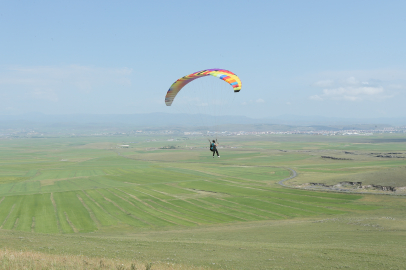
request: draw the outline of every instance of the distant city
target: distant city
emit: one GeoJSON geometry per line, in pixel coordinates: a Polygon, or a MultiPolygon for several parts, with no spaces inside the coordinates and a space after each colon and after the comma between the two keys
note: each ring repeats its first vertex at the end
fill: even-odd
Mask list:
{"type": "Polygon", "coordinates": [[[97,132],[90,130],[66,130],[42,132],[34,129],[12,129],[0,130],[0,138],[30,138],[65,137],[99,136],[120,136],[165,135],[188,136],[233,136],[256,135],[289,135],[302,134],[311,135],[334,136],[370,136],[375,134],[392,133],[406,133],[406,126],[399,127],[386,127],[374,129],[348,129],[332,130],[331,126],[328,130],[319,129],[320,127],[313,129],[310,127],[299,127],[295,129],[283,131],[284,130],[252,131],[247,130],[233,131],[206,131],[202,130],[190,131],[184,131],[177,129],[170,129],[154,130],[148,129],[144,130],[120,131],[107,131],[97,132]],[[307,130],[301,130],[305,128],[307,130]]]}
{"type": "MultiPolygon", "coordinates": [[[[34,113],[23,115],[0,115],[0,138],[38,138],[51,137],[112,136],[163,135],[190,136],[206,136],[217,135],[230,136],[253,135],[285,135],[300,134],[333,136],[337,135],[350,136],[367,136],[379,133],[405,133],[406,127],[406,119],[400,118],[362,119],[348,119],[293,116],[282,116],[271,119],[254,119],[242,116],[220,116],[215,120],[216,125],[210,126],[204,126],[199,119],[198,115],[156,113],[146,114],[110,115],[47,115],[34,113]]],[[[207,115],[200,116],[211,117],[207,115]]]]}
{"type": "MultiPolygon", "coordinates": [[[[298,130],[286,131],[249,131],[227,132],[229,131],[220,132],[219,134],[226,136],[252,135],[282,134],[287,135],[297,134],[320,135],[334,136],[335,135],[354,135],[367,136],[375,134],[384,133],[406,133],[406,126],[402,127],[393,127],[380,129],[370,130],[356,130],[358,129],[346,130],[335,131],[327,130],[316,130],[302,131],[298,130]]],[[[184,135],[206,135],[202,132],[184,132],[184,135]]],[[[212,132],[207,132],[207,135],[212,134],[214,135],[218,133],[212,132]]]]}

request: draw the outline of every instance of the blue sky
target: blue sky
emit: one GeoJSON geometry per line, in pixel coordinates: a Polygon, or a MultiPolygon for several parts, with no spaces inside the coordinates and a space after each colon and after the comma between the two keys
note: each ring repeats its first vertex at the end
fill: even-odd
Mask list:
{"type": "Polygon", "coordinates": [[[69,114],[80,113],[103,114],[123,114],[161,112],[174,112],[164,104],[164,97],[169,87],[177,78],[199,70],[210,68],[225,68],[239,75],[242,81],[242,90],[227,114],[263,118],[287,114],[296,115],[367,118],[380,117],[406,117],[406,112],[403,108],[406,103],[406,15],[406,1],[208,1],[1,1],[0,6],[0,114],[17,114],[37,112],[48,114],[69,114]]]}

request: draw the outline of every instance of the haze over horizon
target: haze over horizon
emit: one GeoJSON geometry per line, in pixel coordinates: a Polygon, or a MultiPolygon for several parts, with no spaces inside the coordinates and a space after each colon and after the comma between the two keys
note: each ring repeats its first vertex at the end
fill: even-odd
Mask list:
{"type": "Polygon", "coordinates": [[[165,105],[164,98],[167,90],[176,79],[196,71],[209,68],[223,68],[235,72],[242,80],[242,89],[237,99],[225,114],[234,116],[241,115],[253,118],[274,118],[283,115],[298,115],[302,117],[377,118],[406,118],[406,111],[402,109],[406,101],[406,39],[404,33],[406,1],[343,1],[337,2],[311,1],[287,1],[283,2],[261,1],[206,1],[202,3],[191,3],[187,1],[130,1],[112,2],[102,1],[36,2],[3,2],[0,9],[0,29],[2,33],[0,76],[0,115],[18,115],[36,112],[51,115],[90,114],[134,114],[159,112],[178,113],[165,105]]]}

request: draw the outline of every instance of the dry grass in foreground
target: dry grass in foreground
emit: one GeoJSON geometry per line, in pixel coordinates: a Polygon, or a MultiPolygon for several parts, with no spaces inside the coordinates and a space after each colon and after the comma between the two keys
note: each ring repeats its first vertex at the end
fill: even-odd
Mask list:
{"type": "Polygon", "coordinates": [[[23,251],[1,250],[0,248],[0,269],[8,269],[12,270],[19,269],[28,269],[32,270],[47,269],[75,269],[80,270],[88,269],[86,270],[95,269],[110,269],[125,270],[129,269],[134,270],[173,270],[184,269],[201,270],[206,268],[167,263],[160,262],[152,263],[135,262],[116,259],[98,258],[74,255],[57,255],[28,251],[23,251]]]}

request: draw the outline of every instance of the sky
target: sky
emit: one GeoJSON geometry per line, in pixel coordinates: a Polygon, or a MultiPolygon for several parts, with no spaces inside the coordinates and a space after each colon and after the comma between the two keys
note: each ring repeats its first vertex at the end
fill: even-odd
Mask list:
{"type": "Polygon", "coordinates": [[[287,115],[364,118],[387,117],[406,117],[406,15],[406,1],[341,0],[337,1],[238,1],[182,1],[178,0],[166,1],[40,1],[0,1],[0,115],[12,115],[38,113],[49,114],[131,114],[161,112],[171,113],[177,111],[165,106],[164,97],[171,84],[180,77],[203,69],[218,68],[230,70],[239,76],[242,82],[242,89],[234,103],[225,114],[246,116],[256,118],[269,118],[287,115]]]}

